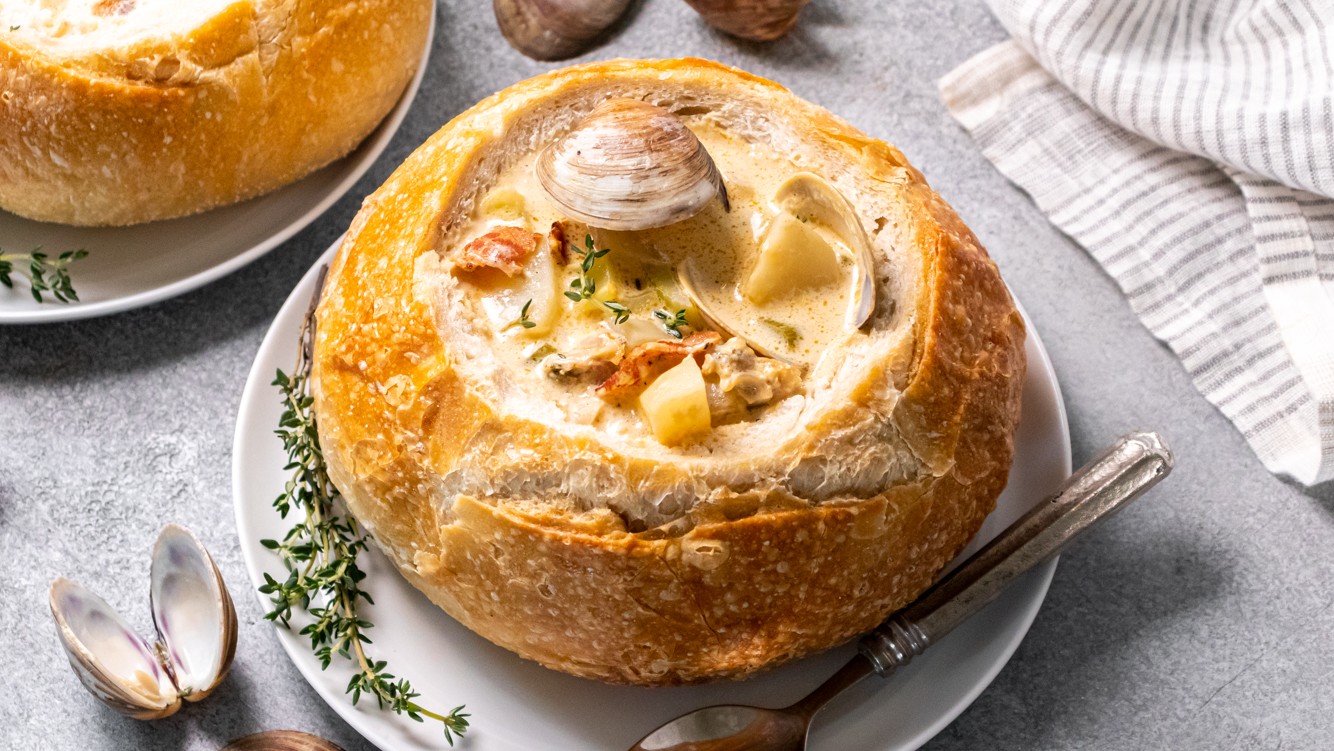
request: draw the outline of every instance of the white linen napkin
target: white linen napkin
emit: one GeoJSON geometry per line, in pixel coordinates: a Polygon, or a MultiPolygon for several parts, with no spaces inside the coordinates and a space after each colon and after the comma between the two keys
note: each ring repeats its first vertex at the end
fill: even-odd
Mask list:
{"type": "Polygon", "coordinates": [[[1334,0],[990,0],[993,11],[1014,37],[964,63],[940,82],[943,101],[1001,172],[1027,192],[1052,222],[1082,245],[1116,280],[1146,327],[1175,351],[1200,391],[1236,425],[1268,468],[1310,486],[1334,477],[1334,134],[1334,0]]]}

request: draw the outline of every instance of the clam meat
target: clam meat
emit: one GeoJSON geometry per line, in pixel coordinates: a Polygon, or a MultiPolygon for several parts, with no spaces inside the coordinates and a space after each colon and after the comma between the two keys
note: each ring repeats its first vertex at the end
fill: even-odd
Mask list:
{"type": "Polygon", "coordinates": [[[58,578],[50,589],[50,605],[61,641],[76,675],[90,692],[112,708],[136,719],[158,719],[175,713],[184,701],[197,701],[207,696],[224,678],[234,658],[238,625],[232,600],[211,557],[196,537],[184,527],[172,524],[163,529],[154,547],[150,577],[150,599],[157,640],[152,644],[138,635],[104,599],[68,579],[58,578]]]}
{"type": "Polygon", "coordinates": [[[569,132],[546,147],[539,155],[535,167],[536,178],[553,203],[571,218],[604,230],[633,231],[662,227],[692,217],[717,197],[728,209],[728,197],[721,173],[700,140],[678,117],[663,109],[638,100],[618,98],[602,102],[569,132]]]}

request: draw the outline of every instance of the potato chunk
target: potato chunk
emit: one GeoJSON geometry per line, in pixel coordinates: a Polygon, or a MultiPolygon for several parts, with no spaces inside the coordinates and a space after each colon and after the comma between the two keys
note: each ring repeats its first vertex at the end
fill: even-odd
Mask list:
{"type": "Polygon", "coordinates": [[[840,254],[828,237],[811,224],[803,222],[787,212],[777,216],[763,239],[758,259],[742,290],[745,297],[759,306],[798,289],[819,287],[838,283],[846,274],[840,263],[840,254]]]}
{"type": "Polygon", "coordinates": [[[480,305],[495,330],[530,339],[540,338],[549,335],[563,312],[558,286],[557,271],[552,254],[542,242],[514,276],[508,276],[500,269],[483,267],[470,271],[458,271],[463,279],[481,292],[480,305]],[[525,305],[528,306],[527,319],[533,326],[522,326],[520,321],[525,305]]]}
{"type": "Polygon", "coordinates": [[[693,357],[686,357],[677,365],[665,372],[650,384],[639,397],[639,406],[656,439],[664,445],[677,445],[707,434],[711,427],[711,418],[705,382],[701,370],[693,357]]]}

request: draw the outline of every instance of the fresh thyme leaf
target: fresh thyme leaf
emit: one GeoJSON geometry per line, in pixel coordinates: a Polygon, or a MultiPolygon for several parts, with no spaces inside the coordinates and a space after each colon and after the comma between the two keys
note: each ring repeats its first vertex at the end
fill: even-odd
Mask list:
{"type": "Polygon", "coordinates": [[[88,256],[87,250],[68,251],[61,253],[54,260],[37,248],[29,253],[19,254],[0,252],[0,283],[9,289],[13,287],[12,274],[17,273],[28,278],[31,295],[37,303],[47,302],[44,294],[49,293],[57,301],[67,303],[78,300],[68,268],[71,264],[88,256]]]}
{"type": "Polygon", "coordinates": [[[317,292],[302,328],[298,358],[291,375],[279,370],[273,383],[281,391],[284,410],[276,432],[283,442],[291,475],[283,491],[272,505],[284,519],[295,510],[300,516],[282,540],[261,540],[261,545],[277,554],[288,572],[282,581],[266,572],[259,592],[268,595],[273,608],[264,617],[288,629],[295,609],[304,610],[312,620],[298,632],[307,637],[323,669],[329,666],[336,655],[353,661],[358,669],[345,689],[355,705],[365,693],[374,697],[379,707],[421,722],[428,718],[441,723],[446,741],[450,746],[469,729],[469,716],[461,705],[444,714],[426,709],[415,701],[420,696],[408,681],[389,673],[386,661],[375,661],[365,652],[370,640],[365,633],[374,624],[358,615],[358,602],[373,603],[369,594],[360,588],[366,574],[357,565],[358,555],[367,548],[367,537],[354,519],[341,511],[339,490],[331,483],[319,442],[310,386],[310,372],[313,346],[314,308],[317,292]]]}
{"type": "Polygon", "coordinates": [[[584,251],[578,251],[582,257],[579,276],[572,280],[570,284],[571,289],[564,293],[566,297],[576,302],[588,299],[596,293],[596,282],[590,275],[596,260],[608,254],[611,249],[596,250],[592,235],[586,235],[584,251]]]}
{"type": "Polygon", "coordinates": [[[529,318],[529,312],[532,302],[532,298],[525,302],[521,309],[519,318],[510,325],[519,325],[526,329],[534,328],[537,324],[529,318]]]}
{"type": "Polygon", "coordinates": [[[618,302],[612,301],[607,301],[602,304],[615,313],[615,324],[624,324],[628,319],[630,315],[630,310],[618,302]]]}
{"type": "Polygon", "coordinates": [[[801,338],[800,332],[794,327],[788,324],[766,317],[759,320],[780,335],[786,345],[790,349],[794,349],[797,343],[801,338]]]}
{"type": "Polygon", "coordinates": [[[19,30],[22,27],[19,25],[12,25],[9,27],[9,31],[12,32],[19,30]]]}
{"type": "Polygon", "coordinates": [[[677,339],[681,339],[684,335],[680,330],[682,326],[687,326],[686,313],[685,309],[680,309],[674,315],[664,310],[654,310],[653,315],[661,321],[668,334],[677,339]]]}
{"type": "Polygon", "coordinates": [[[528,357],[529,362],[537,362],[548,356],[557,352],[556,348],[551,343],[545,343],[532,352],[528,357]]]}

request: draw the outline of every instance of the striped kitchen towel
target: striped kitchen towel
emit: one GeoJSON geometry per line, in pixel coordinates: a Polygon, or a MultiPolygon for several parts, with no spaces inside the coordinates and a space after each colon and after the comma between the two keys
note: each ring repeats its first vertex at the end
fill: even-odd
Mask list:
{"type": "Polygon", "coordinates": [[[1198,389],[1236,425],[1268,468],[1308,485],[1334,479],[1334,103],[1334,0],[991,0],[992,9],[1014,37],[964,63],[940,82],[944,102],[1000,171],[1028,193],[1052,222],[1086,248],[1118,283],[1144,324],[1179,356],[1198,389]]]}

